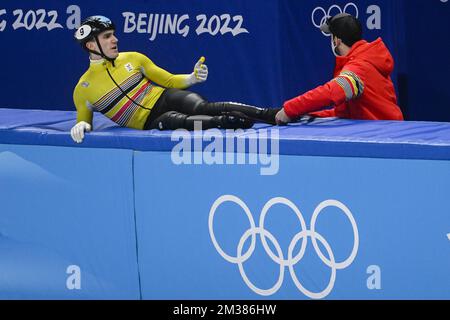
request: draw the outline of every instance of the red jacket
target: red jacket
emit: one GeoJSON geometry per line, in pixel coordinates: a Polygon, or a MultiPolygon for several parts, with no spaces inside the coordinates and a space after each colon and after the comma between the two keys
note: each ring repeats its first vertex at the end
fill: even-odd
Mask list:
{"type": "Polygon", "coordinates": [[[306,93],[284,103],[284,110],[289,118],[296,118],[305,114],[309,114],[319,117],[336,117],[352,119],[379,120],[403,120],[402,112],[398,106],[395,90],[390,76],[394,67],[394,60],[380,37],[376,41],[369,43],[364,40],[359,41],[353,45],[348,55],[341,57],[337,57],[333,80],[306,93]],[[327,106],[336,106],[328,110],[318,111],[327,106]]]}

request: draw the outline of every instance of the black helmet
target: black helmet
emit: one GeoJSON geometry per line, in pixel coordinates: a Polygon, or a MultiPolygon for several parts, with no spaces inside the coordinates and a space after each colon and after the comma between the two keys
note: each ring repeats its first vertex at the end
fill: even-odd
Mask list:
{"type": "Polygon", "coordinates": [[[95,15],[97,16],[92,16],[85,19],[77,29],[75,33],[75,38],[84,48],[84,44],[89,41],[92,40],[102,32],[108,30],[115,30],[115,26],[112,21],[108,18],[100,15],[95,15]]]}
{"type": "Polygon", "coordinates": [[[97,54],[105,58],[110,61],[115,61],[107,56],[103,53],[103,50],[98,40],[98,35],[103,32],[109,30],[115,30],[115,26],[112,21],[108,18],[100,15],[97,15],[86,18],[77,29],[74,36],[78,43],[86,50],[92,53],[97,54]],[[90,50],[86,47],[86,43],[91,40],[95,40],[100,50],[100,52],[90,50]]]}

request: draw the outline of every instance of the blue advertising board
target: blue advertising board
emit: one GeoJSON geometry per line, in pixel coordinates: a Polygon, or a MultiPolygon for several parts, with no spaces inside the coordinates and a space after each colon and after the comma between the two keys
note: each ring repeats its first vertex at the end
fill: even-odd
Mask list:
{"type": "Polygon", "coordinates": [[[280,156],[277,175],[261,175],[259,165],[199,165],[177,164],[172,153],[142,152],[136,154],[135,163],[136,215],[142,295],[144,299],[345,299],[448,299],[450,295],[450,273],[449,204],[447,200],[450,163],[445,161],[280,156]]]}
{"type": "Polygon", "coordinates": [[[446,81],[450,66],[446,61],[449,54],[449,44],[441,36],[450,32],[450,4],[444,0],[395,0],[359,1],[321,0],[299,1],[295,0],[193,1],[174,0],[134,1],[113,0],[106,3],[85,1],[52,0],[48,1],[4,1],[0,6],[0,44],[4,63],[0,86],[2,93],[0,107],[7,108],[74,110],[72,91],[80,77],[88,67],[88,57],[73,38],[74,30],[86,16],[101,14],[112,18],[116,25],[120,51],[138,51],[147,55],[158,65],[173,73],[190,73],[200,56],[205,56],[210,72],[207,82],[192,89],[212,101],[236,101],[263,106],[277,107],[287,100],[330,80],[334,62],[329,39],[317,29],[326,16],[346,12],[357,15],[364,27],[364,36],[369,42],[381,36],[393,54],[396,64],[392,77],[397,89],[400,105],[408,120],[450,121],[449,109],[445,107],[449,99],[446,81]],[[417,38],[426,43],[426,49],[417,48],[417,38]]]}

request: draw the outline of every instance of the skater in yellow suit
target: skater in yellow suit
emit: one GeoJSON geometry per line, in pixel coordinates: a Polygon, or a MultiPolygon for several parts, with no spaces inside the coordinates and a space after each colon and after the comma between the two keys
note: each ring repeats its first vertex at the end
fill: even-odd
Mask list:
{"type": "Polygon", "coordinates": [[[90,55],[90,67],[80,79],[74,90],[73,97],[77,112],[77,123],[71,130],[72,138],[78,143],[82,142],[85,132],[92,130],[93,111],[100,112],[121,126],[144,130],[154,129],[165,130],[174,130],[180,128],[194,130],[194,123],[201,124],[201,129],[218,128],[230,129],[245,128],[250,128],[255,121],[275,124],[275,115],[279,109],[262,108],[230,102],[209,102],[196,93],[185,90],[193,85],[207,80],[208,72],[204,57],[201,57],[195,65],[192,73],[186,74],[174,75],[159,67],[143,54],[136,52],[128,52],[118,53],[118,41],[114,33],[115,28],[113,23],[107,18],[102,16],[94,16],[86,19],[76,31],[75,38],[90,55]]]}

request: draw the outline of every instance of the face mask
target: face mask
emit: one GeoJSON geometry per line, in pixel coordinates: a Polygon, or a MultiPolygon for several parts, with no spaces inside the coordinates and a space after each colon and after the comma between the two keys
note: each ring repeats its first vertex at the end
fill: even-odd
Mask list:
{"type": "Polygon", "coordinates": [[[337,51],[337,47],[334,43],[333,40],[333,36],[331,36],[331,46],[333,54],[337,57],[339,57],[340,56],[337,51]]]}

